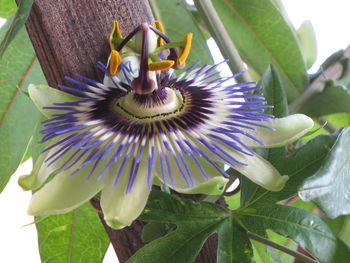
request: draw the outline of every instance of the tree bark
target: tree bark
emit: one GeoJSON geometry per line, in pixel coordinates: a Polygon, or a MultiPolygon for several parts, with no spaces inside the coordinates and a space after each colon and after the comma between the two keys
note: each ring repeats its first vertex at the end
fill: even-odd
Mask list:
{"type": "MultiPolygon", "coordinates": [[[[97,80],[102,80],[102,73],[97,70],[96,64],[99,60],[105,63],[110,52],[108,42],[112,21],[117,20],[124,35],[126,35],[143,22],[150,23],[153,19],[147,0],[58,0],[54,1],[36,0],[34,4],[29,18],[26,24],[27,29],[48,84],[56,89],[58,84],[68,84],[63,77],[78,74],[97,80]]],[[[130,227],[116,231],[107,226],[103,219],[103,215],[98,213],[119,259],[121,263],[125,261],[144,245],[141,238],[141,233],[144,223],[136,220],[130,227]]],[[[217,238],[213,236],[208,239],[196,262],[201,263],[212,263],[216,261],[216,248],[217,238]]],[[[94,198],[91,203],[98,209],[99,205],[94,198]]]]}

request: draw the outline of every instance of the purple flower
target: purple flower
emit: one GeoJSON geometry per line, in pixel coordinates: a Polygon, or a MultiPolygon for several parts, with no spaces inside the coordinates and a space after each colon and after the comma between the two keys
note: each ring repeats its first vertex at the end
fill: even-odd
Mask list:
{"type": "Polygon", "coordinates": [[[79,206],[101,192],[101,204],[107,224],[115,228],[121,228],[130,224],[142,212],[153,184],[158,185],[167,192],[170,188],[182,193],[221,194],[229,179],[223,164],[227,164],[256,183],[271,191],[281,190],[289,176],[283,176],[268,162],[253,152],[254,147],[274,147],[290,143],[305,134],[313,125],[312,119],[300,114],[278,119],[263,113],[267,106],[263,94],[251,93],[260,89],[254,82],[233,84],[229,81],[237,75],[227,78],[218,77],[217,65],[209,66],[196,63],[179,75],[175,74],[176,69],[183,67],[191,45],[191,35],[186,35],[183,42],[172,43],[159,28],[143,24],[124,39],[115,23],[111,38],[111,54],[107,67],[99,62],[98,67],[106,73],[102,83],[77,75],[75,79],[67,78],[74,86],[60,86],[61,91],[47,87],[30,85],[29,89],[30,97],[48,119],[43,124],[41,143],[48,143],[37,162],[31,175],[20,180],[21,185],[27,189],[36,189],[45,185],[34,194],[28,212],[33,215],[43,215],[67,212],[79,206]],[[51,174],[56,175],[46,183],[51,174]],[[75,93],[76,97],[65,92],[75,93]]]}

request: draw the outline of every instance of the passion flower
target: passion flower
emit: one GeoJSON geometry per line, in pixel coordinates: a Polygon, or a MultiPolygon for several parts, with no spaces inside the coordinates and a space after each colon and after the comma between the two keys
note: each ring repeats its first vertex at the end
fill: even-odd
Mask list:
{"type": "Polygon", "coordinates": [[[97,64],[106,74],[103,83],[77,75],[76,79],[66,78],[75,85],[70,87],[60,86],[61,91],[47,87],[30,85],[29,90],[30,97],[48,118],[43,124],[41,143],[48,143],[37,162],[31,175],[20,179],[20,183],[24,188],[38,190],[33,195],[28,212],[33,215],[44,215],[69,212],[101,192],[101,206],[107,223],[114,228],[121,228],[130,224],[137,218],[144,208],[153,184],[160,185],[166,192],[169,188],[182,193],[220,194],[229,180],[223,164],[229,165],[254,182],[271,191],[281,190],[289,177],[283,176],[266,160],[254,153],[253,148],[262,147],[274,147],[290,143],[306,133],[314,125],[310,118],[299,114],[280,119],[263,113],[267,106],[263,94],[251,93],[260,89],[254,82],[230,84],[229,80],[235,77],[227,78],[218,77],[217,66],[201,65],[197,62],[179,75],[175,74],[176,69],[184,67],[191,45],[192,34],[187,34],[182,41],[173,43],[167,38],[159,24],[151,25],[143,24],[124,39],[116,22],[111,33],[111,54],[107,65],[97,64]]]}

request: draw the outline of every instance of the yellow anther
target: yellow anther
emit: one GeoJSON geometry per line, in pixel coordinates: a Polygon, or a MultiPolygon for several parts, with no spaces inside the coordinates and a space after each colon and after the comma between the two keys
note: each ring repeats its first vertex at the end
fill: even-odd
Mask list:
{"type": "Polygon", "coordinates": [[[184,45],[181,49],[180,47],[180,53],[177,62],[178,66],[180,66],[180,67],[184,65],[188,56],[190,52],[192,41],[193,34],[191,33],[189,33],[185,35],[183,41],[184,41],[184,45]]]}
{"type": "Polygon", "coordinates": [[[155,20],[153,23],[153,24],[157,29],[163,33],[165,33],[165,30],[160,20],[155,20]]]}
{"type": "Polygon", "coordinates": [[[172,67],[175,63],[173,60],[162,60],[164,61],[154,62],[150,63],[149,66],[149,70],[152,71],[158,71],[165,70],[172,67]]]}
{"type": "MultiPolygon", "coordinates": [[[[165,29],[164,29],[163,25],[160,20],[155,20],[153,23],[153,24],[157,29],[163,33],[165,33],[165,29]]],[[[158,46],[161,46],[165,44],[165,42],[163,38],[159,37],[158,42],[158,46]]]]}
{"type": "Polygon", "coordinates": [[[119,52],[115,50],[112,50],[110,55],[109,68],[109,72],[112,76],[116,74],[120,65],[122,61],[122,59],[119,52]]]}
{"type": "Polygon", "coordinates": [[[119,23],[117,21],[113,21],[112,25],[112,29],[110,34],[109,41],[110,46],[111,50],[113,50],[115,49],[114,42],[114,38],[123,39],[123,37],[119,27],[119,23]]]}

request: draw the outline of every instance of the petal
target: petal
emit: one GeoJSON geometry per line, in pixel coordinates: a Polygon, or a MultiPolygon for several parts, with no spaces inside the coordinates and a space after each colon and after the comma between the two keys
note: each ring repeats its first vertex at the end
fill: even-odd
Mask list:
{"type": "Polygon", "coordinates": [[[41,154],[35,163],[34,167],[30,175],[24,175],[20,176],[18,180],[18,184],[22,187],[22,189],[26,191],[28,190],[32,190],[36,189],[42,185],[46,179],[51,173],[52,172],[45,172],[43,177],[43,173],[39,173],[42,168],[44,165],[44,161],[47,155],[48,154],[41,154]],[[41,176],[38,175],[40,174],[41,176]]]}
{"type": "Polygon", "coordinates": [[[282,189],[289,178],[286,174],[282,176],[272,164],[257,154],[253,156],[246,155],[236,152],[231,152],[232,157],[241,162],[242,162],[248,165],[242,165],[238,164],[234,169],[247,177],[252,181],[270,191],[278,191],[282,190],[282,189]]]}
{"type": "MultiPolygon", "coordinates": [[[[196,156],[195,157],[198,161],[207,175],[204,175],[193,157],[189,156],[184,156],[184,160],[188,168],[187,170],[183,162],[180,157],[178,161],[181,167],[182,173],[173,156],[169,156],[169,158],[171,169],[171,173],[172,181],[167,172],[166,175],[166,184],[171,188],[180,193],[191,194],[196,194],[219,195],[224,191],[225,187],[229,180],[220,173],[202,157],[196,156]],[[190,179],[188,171],[193,179],[190,179]],[[191,184],[186,183],[186,179],[187,181],[191,184]],[[184,176],[186,176],[185,180],[184,176]]],[[[160,166],[160,164],[156,164],[156,175],[160,182],[160,185],[163,185],[163,181],[160,166]]]]}
{"type": "Polygon", "coordinates": [[[127,162],[119,180],[116,186],[114,186],[115,182],[120,166],[120,162],[111,166],[109,170],[109,176],[102,191],[101,200],[101,205],[106,223],[111,227],[115,229],[120,229],[131,224],[142,212],[147,202],[150,191],[147,184],[147,171],[142,163],[131,191],[132,192],[126,193],[127,186],[129,178],[129,173],[131,166],[130,158],[127,162]]]}
{"type": "Polygon", "coordinates": [[[104,184],[104,180],[99,181],[95,178],[91,178],[87,183],[87,178],[88,170],[82,168],[82,172],[74,176],[69,176],[69,173],[65,172],[57,175],[41,189],[34,194],[31,199],[28,211],[29,215],[48,215],[68,212],[78,207],[89,200],[101,190],[104,184]]]}
{"type": "MultiPolygon", "coordinates": [[[[232,148],[230,148],[218,141],[216,141],[222,150],[236,162],[232,162],[234,166],[233,168],[257,184],[270,191],[280,191],[284,186],[289,177],[286,175],[281,176],[277,169],[271,164],[266,160],[257,154],[253,155],[248,155],[237,151],[232,148]]],[[[206,155],[211,159],[220,162],[224,162],[221,158],[202,146],[200,146],[202,152],[206,155]]]]}
{"type": "Polygon", "coordinates": [[[248,146],[252,148],[260,148],[265,147],[267,148],[278,147],[289,144],[297,140],[305,134],[312,128],[314,124],[312,119],[305,115],[301,114],[295,114],[287,117],[274,119],[270,122],[263,123],[270,127],[276,130],[271,130],[266,128],[256,127],[255,131],[245,129],[245,131],[264,143],[266,146],[262,146],[257,142],[243,135],[240,136],[243,142],[248,146]]]}
{"type": "MultiPolygon", "coordinates": [[[[78,162],[68,169],[58,173],[55,177],[33,195],[30,203],[28,213],[34,215],[46,215],[60,213],[65,213],[74,209],[86,202],[99,192],[103,187],[106,180],[103,176],[101,180],[97,179],[101,172],[105,167],[107,160],[103,159],[96,168],[94,174],[87,180],[91,170],[94,164],[92,163],[81,168],[74,176],[70,176],[82,163],[84,160],[78,162]]],[[[51,165],[49,165],[49,162],[44,162],[36,175],[36,183],[33,188],[35,189],[43,183],[45,182],[49,175],[53,173],[58,168],[69,158],[71,158],[71,154],[68,153],[51,165]]],[[[55,151],[55,147],[49,151],[49,154],[55,151]]]]}
{"type": "MultiPolygon", "coordinates": [[[[61,147],[57,146],[48,151],[41,154],[35,163],[32,171],[30,175],[21,176],[18,181],[19,185],[25,190],[35,190],[42,186],[42,185],[52,173],[60,167],[71,157],[72,151],[73,150],[69,151],[52,164],[50,164],[50,161],[46,161],[44,160],[59,151],[61,147]]],[[[68,171],[71,171],[78,167],[76,165],[68,171]]],[[[57,137],[57,141],[65,137],[57,137]]]]}
{"type": "MultiPolygon", "coordinates": [[[[197,194],[216,195],[220,195],[224,191],[225,187],[229,180],[228,179],[223,177],[224,176],[218,176],[214,177],[211,177],[210,180],[201,182],[199,183],[195,186],[191,188],[181,188],[178,186],[175,187],[174,190],[180,193],[191,194],[197,194]]],[[[170,184],[169,187],[171,187],[170,184]]]]}
{"type": "Polygon", "coordinates": [[[257,154],[253,156],[249,156],[241,153],[232,151],[230,152],[231,156],[237,160],[246,164],[246,166],[238,164],[234,169],[244,175],[252,181],[257,184],[270,191],[279,191],[283,188],[289,177],[286,175],[281,176],[279,172],[275,169],[273,165],[268,162],[268,161],[261,157],[257,154]]]}
{"type": "Polygon", "coordinates": [[[73,102],[81,100],[81,98],[75,96],[50,87],[46,85],[38,85],[30,84],[28,88],[29,95],[32,100],[42,114],[49,118],[54,114],[61,113],[62,113],[62,111],[54,110],[48,110],[42,108],[54,105],[52,104],[54,103],[58,103],[73,102]]]}

